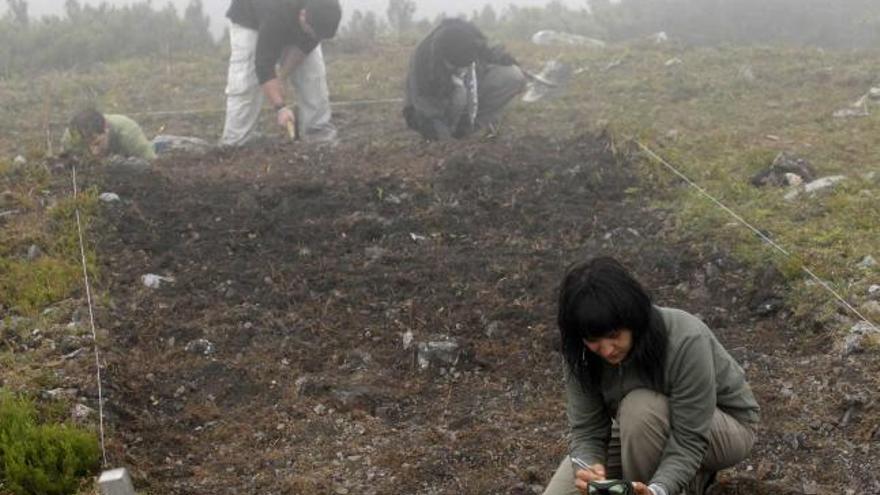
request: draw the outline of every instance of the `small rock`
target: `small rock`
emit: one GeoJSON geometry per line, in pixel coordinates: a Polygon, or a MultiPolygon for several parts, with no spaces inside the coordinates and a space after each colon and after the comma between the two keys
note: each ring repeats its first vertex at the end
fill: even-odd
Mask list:
{"type": "Polygon", "coordinates": [[[862,260],[857,266],[858,268],[865,269],[871,268],[877,266],[878,263],[874,257],[870,255],[866,255],[862,260]]]}
{"type": "Polygon", "coordinates": [[[71,352],[64,355],[63,354],[63,359],[66,360],[70,360],[75,358],[82,354],[84,351],[85,353],[85,348],[80,348],[71,352]]]}
{"type": "Polygon", "coordinates": [[[814,194],[823,191],[829,190],[839,183],[845,180],[847,176],[838,175],[836,176],[831,176],[818,179],[796,188],[787,193],[784,197],[787,200],[794,200],[802,193],[814,194]]]}
{"type": "Polygon", "coordinates": [[[81,403],[78,403],[73,406],[71,413],[71,417],[74,423],[81,424],[86,422],[95,414],[95,410],[81,403]]]}
{"type": "Polygon", "coordinates": [[[869,297],[873,298],[880,297],[880,285],[874,284],[869,287],[868,292],[869,297]]]}
{"type": "Polygon", "coordinates": [[[813,481],[803,482],[803,495],[818,495],[820,492],[818,483],[813,481]]]}
{"type": "Polygon", "coordinates": [[[798,185],[806,181],[812,181],[816,174],[811,164],[804,158],[784,152],[780,152],[774,159],[770,166],[766,169],[756,174],[750,179],[750,183],[756,187],[767,186],[772,186],[779,187],[787,185],[798,185]]]}
{"type": "Polygon", "coordinates": [[[501,323],[498,321],[492,321],[487,324],[485,331],[485,335],[488,337],[492,337],[500,334],[501,330],[501,323]]]}
{"type": "Polygon", "coordinates": [[[821,178],[808,183],[804,187],[804,191],[807,193],[813,193],[828,189],[840,182],[845,180],[847,176],[839,175],[831,176],[821,178]]]}
{"type": "Polygon", "coordinates": [[[864,351],[867,344],[880,342],[880,330],[866,322],[859,322],[852,327],[844,341],[843,355],[846,356],[859,353],[864,351]]]}
{"type": "Polygon", "coordinates": [[[115,193],[110,192],[106,192],[99,195],[99,200],[105,203],[109,203],[116,202],[120,201],[120,197],[115,193]]]}
{"type": "Polygon", "coordinates": [[[173,277],[165,277],[153,274],[146,274],[141,277],[141,280],[144,286],[151,289],[159,289],[163,283],[172,283],[176,281],[173,277]]]}
{"type": "Polygon", "coordinates": [[[683,64],[683,62],[680,58],[676,57],[666,61],[663,66],[670,67],[683,64]]]}
{"type": "Polygon", "coordinates": [[[204,355],[206,356],[214,353],[214,346],[211,342],[206,339],[202,338],[203,339],[197,339],[190,342],[185,346],[185,351],[193,354],[204,355]]]}
{"type": "Polygon", "coordinates": [[[855,108],[845,108],[838,110],[833,113],[833,117],[838,118],[866,117],[870,115],[867,105],[863,104],[855,108]]]}
{"type": "Polygon", "coordinates": [[[799,175],[792,173],[785,173],[784,176],[785,181],[788,186],[800,186],[804,182],[803,178],[799,175]]]}
{"type": "Polygon", "coordinates": [[[409,349],[412,344],[414,338],[414,334],[411,330],[407,330],[402,336],[403,346],[404,350],[409,349]]]}
{"type": "Polygon", "coordinates": [[[23,166],[27,164],[27,160],[24,156],[20,155],[19,155],[14,158],[13,163],[14,165],[19,166],[23,166]]]}
{"type": "Polygon", "coordinates": [[[357,349],[350,352],[344,362],[339,368],[342,371],[359,371],[368,369],[373,362],[373,359],[370,353],[357,349]]]}
{"type": "Polygon", "coordinates": [[[41,395],[44,399],[51,400],[67,399],[71,399],[75,398],[77,393],[77,389],[73,388],[57,388],[50,390],[44,391],[41,395]]]}
{"type": "Polygon", "coordinates": [[[457,364],[461,354],[461,348],[458,342],[454,340],[445,340],[441,341],[424,342],[418,344],[418,364],[421,369],[425,369],[432,365],[444,367],[453,367],[457,364]]]}
{"type": "Polygon", "coordinates": [[[29,261],[33,261],[43,256],[43,254],[40,248],[37,245],[33,244],[28,248],[27,254],[27,258],[29,261]]]}

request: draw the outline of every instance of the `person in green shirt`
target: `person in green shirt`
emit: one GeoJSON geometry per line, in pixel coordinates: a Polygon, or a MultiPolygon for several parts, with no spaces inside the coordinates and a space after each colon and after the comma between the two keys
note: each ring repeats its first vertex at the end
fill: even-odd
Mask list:
{"type": "Polygon", "coordinates": [[[565,276],[559,294],[558,319],[565,365],[567,413],[571,436],[570,454],[561,463],[543,494],[548,495],[576,495],[588,492],[590,483],[623,479],[614,493],[632,492],[638,495],[703,495],[718,471],[743,461],[754,446],[760,410],[743,371],[703,322],[685,311],[657,306],[639,282],[616,259],[603,257],[574,266],[565,276]]]}
{"type": "Polygon", "coordinates": [[[133,120],[123,115],[103,114],[93,109],[79,111],[72,119],[62,138],[62,151],[80,154],[88,153],[96,157],[103,157],[114,155],[152,160],[156,158],[156,151],[152,142],[147,138],[139,125],[133,120]]]}

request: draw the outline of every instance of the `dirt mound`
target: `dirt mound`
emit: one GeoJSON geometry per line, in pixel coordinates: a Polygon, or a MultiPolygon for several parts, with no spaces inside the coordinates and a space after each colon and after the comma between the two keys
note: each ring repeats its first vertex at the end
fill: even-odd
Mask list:
{"type": "MultiPolygon", "coordinates": [[[[752,342],[763,338],[785,350],[786,336],[757,325],[740,309],[745,273],[725,259],[723,251],[700,251],[664,243],[665,212],[649,208],[627,163],[616,160],[605,141],[589,136],[562,142],[536,136],[516,140],[448,145],[343,144],[335,148],[295,148],[287,144],[194,157],[167,158],[149,172],[107,171],[103,186],[124,198],[108,215],[107,233],[99,248],[113,304],[100,318],[114,339],[108,373],[113,449],[152,493],[402,493],[532,493],[547,480],[566,449],[564,411],[554,321],[554,289],[567,264],[603,252],[626,260],[665,303],[701,314],[755,371],[772,377],[786,369],[752,342]],[[421,365],[417,349],[430,342],[454,342],[455,359],[421,365]],[[172,276],[176,282],[151,291],[138,282],[144,273],[172,276]]],[[[764,443],[756,456],[771,464],[760,475],[769,480],[811,471],[800,453],[764,443]],[[790,460],[803,469],[775,473],[790,460]]],[[[771,414],[777,411],[773,378],[754,377],[759,398],[771,414]]],[[[769,422],[770,439],[786,435],[769,422]]],[[[821,483],[842,481],[842,473],[821,483]]]]}

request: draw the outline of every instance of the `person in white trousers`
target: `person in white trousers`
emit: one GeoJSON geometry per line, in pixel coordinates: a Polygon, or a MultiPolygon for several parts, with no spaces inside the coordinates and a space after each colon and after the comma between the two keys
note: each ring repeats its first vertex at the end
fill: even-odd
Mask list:
{"type": "Polygon", "coordinates": [[[254,138],[264,97],[269,100],[276,112],[276,123],[285,129],[292,125],[296,127],[301,138],[308,141],[333,141],[337,132],[331,121],[331,113],[325,67],[320,42],[335,36],[341,17],[341,9],[337,0],[233,0],[228,13],[231,50],[226,91],[227,101],[225,122],[220,144],[226,146],[241,146],[254,138]],[[295,90],[299,112],[296,116],[285,100],[285,82],[289,78],[295,90]]]}

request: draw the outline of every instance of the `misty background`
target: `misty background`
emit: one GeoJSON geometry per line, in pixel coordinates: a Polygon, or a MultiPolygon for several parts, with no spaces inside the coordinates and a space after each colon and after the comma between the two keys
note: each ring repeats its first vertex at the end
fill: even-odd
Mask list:
{"type": "MultiPolygon", "coordinates": [[[[467,16],[494,41],[528,42],[538,30],[555,30],[614,43],[651,39],[662,31],[671,42],[689,45],[811,46],[832,49],[873,49],[880,45],[880,1],[876,0],[524,0],[419,0],[341,0],[346,14],[337,37],[327,43],[328,50],[357,53],[385,43],[413,45],[433,27],[441,16],[467,16]]],[[[115,0],[109,3],[98,0],[0,0],[5,14],[0,14],[0,78],[50,70],[83,69],[94,65],[139,57],[159,57],[167,67],[172,60],[198,55],[216,56],[228,47],[217,40],[225,30],[224,15],[230,0],[115,0]]]]}
{"type": "MultiPolygon", "coordinates": [[[[544,6],[550,0],[418,0],[417,4],[416,17],[433,19],[444,12],[450,15],[470,14],[475,10],[480,10],[486,5],[491,5],[497,12],[502,12],[505,7],[511,5],[524,7],[531,6],[544,6]]],[[[202,0],[205,13],[209,15],[211,20],[211,32],[216,37],[220,36],[225,26],[225,13],[232,0],[202,0]]],[[[345,23],[354,10],[369,11],[384,17],[388,4],[388,0],[340,0],[343,10],[345,23]]],[[[47,15],[62,15],[64,11],[64,0],[28,0],[29,14],[35,18],[47,15]]],[[[152,0],[153,8],[159,9],[170,3],[181,13],[185,10],[191,0],[152,0]]],[[[131,5],[138,0],[81,0],[80,3],[86,5],[99,5],[103,3],[113,6],[131,5]]],[[[560,0],[561,4],[574,8],[587,6],[586,0],[560,0]]],[[[4,1],[0,6],[0,16],[7,11],[7,6],[4,1]]]]}

